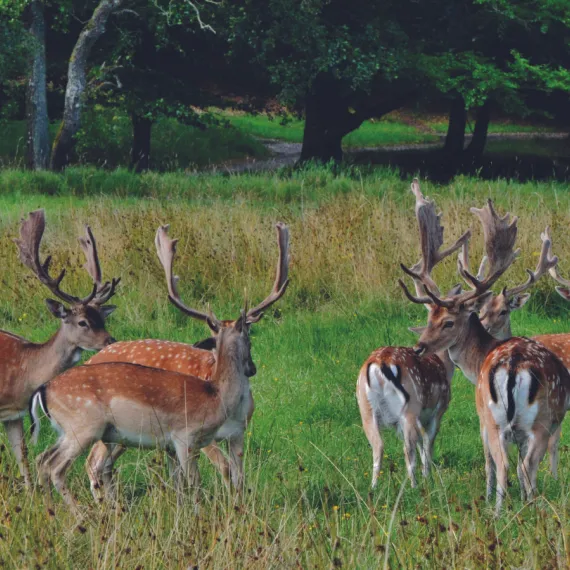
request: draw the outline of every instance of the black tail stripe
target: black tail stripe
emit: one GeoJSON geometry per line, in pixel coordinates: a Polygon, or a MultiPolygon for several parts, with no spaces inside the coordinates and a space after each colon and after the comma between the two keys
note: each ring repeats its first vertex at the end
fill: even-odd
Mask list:
{"type": "Polygon", "coordinates": [[[513,391],[516,384],[516,378],[517,372],[516,368],[510,368],[509,373],[507,387],[507,420],[510,424],[514,416],[515,412],[515,407],[513,391]]]}
{"type": "Polygon", "coordinates": [[[496,404],[498,400],[495,383],[495,377],[496,371],[499,366],[500,365],[496,365],[496,366],[492,368],[489,374],[489,385],[490,393],[492,401],[496,404]]]}
{"type": "Polygon", "coordinates": [[[531,376],[531,382],[529,390],[528,400],[529,406],[535,401],[536,397],[540,384],[539,377],[540,379],[540,373],[536,370],[532,368],[529,368],[529,372],[531,376]]]}
{"type": "Polygon", "coordinates": [[[401,374],[400,366],[396,366],[397,372],[397,376],[395,376],[390,366],[389,366],[382,362],[381,367],[382,374],[403,394],[406,403],[408,403],[410,398],[409,394],[402,385],[400,380],[401,374]]]}
{"type": "Polygon", "coordinates": [[[47,405],[46,392],[46,385],[41,385],[34,393],[31,398],[29,402],[29,411],[31,419],[31,423],[30,432],[33,436],[36,426],[32,413],[32,403],[36,394],[39,394],[41,407],[48,418],[51,419],[51,415],[49,413],[47,405]]]}

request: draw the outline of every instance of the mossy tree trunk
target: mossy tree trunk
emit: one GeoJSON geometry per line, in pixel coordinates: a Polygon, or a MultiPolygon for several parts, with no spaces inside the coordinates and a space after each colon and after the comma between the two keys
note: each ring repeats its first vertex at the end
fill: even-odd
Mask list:
{"type": "Polygon", "coordinates": [[[47,103],[45,39],[45,28],[44,3],[40,0],[33,0],[28,7],[27,15],[29,19],[29,32],[32,37],[31,59],[30,74],[27,86],[26,99],[27,133],[27,161],[29,169],[38,170],[47,169],[49,162],[50,145],[49,138],[49,125],[47,103]]]}
{"type": "Polygon", "coordinates": [[[76,43],[69,61],[67,82],[64,105],[63,120],[53,145],[50,167],[54,170],[62,170],[68,164],[70,155],[75,143],[75,137],[81,125],[81,114],[85,90],[87,85],[86,72],[87,60],[96,41],[103,35],[109,17],[125,0],[101,0],[91,18],[82,31],[76,43]]]}

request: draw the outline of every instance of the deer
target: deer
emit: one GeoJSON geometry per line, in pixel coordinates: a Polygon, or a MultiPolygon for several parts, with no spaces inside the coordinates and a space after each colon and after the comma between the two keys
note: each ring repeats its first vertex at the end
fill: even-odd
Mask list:
{"type": "MultiPolygon", "coordinates": [[[[186,480],[193,488],[200,484],[197,459],[201,449],[211,443],[225,424],[237,441],[242,441],[248,407],[249,379],[257,372],[251,357],[247,303],[239,318],[226,326],[210,312],[208,322],[216,336],[216,361],[209,381],[191,375],[130,363],[111,362],[81,366],[70,369],[37,390],[32,399],[31,410],[33,426],[38,425],[40,408],[49,419],[55,429],[61,434],[56,444],[37,457],[38,475],[41,485],[49,491],[51,482],[69,507],[77,512],[78,504],[66,485],[66,473],[78,456],[96,442],[142,448],[160,448],[174,450],[178,464],[177,470],[178,490],[186,480]]],[[[230,454],[237,461],[237,451],[231,447],[230,454]]]]}
{"type": "Polygon", "coordinates": [[[80,242],[87,258],[86,268],[93,280],[93,288],[90,294],[83,298],[71,295],[60,288],[65,274],[65,269],[55,278],[49,274],[51,256],[47,257],[44,262],[40,261],[39,250],[45,228],[45,212],[37,209],[21,222],[19,239],[14,239],[19,251],[20,259],[60,302],[50,298],[46,299],[47,308],[54,317],[60,320],[59,330],[45,343],[34,343],[7,331],[0,331],[0,418],[6,429],[9,442],[16,459],[21,477],[28,488],[31,483],[24,434],[23,421],[32,395],[36,389],[79,361],[83,350],[99,350],[113,343],[114,339],[105,328],[105,319],[116,309],[115,305],[104,305],[114,294],[120,278],[103,284],[95,240],[89,226],[80,242]]]}
{"type": "Polygon", "coordinates": [[[495,339],[481,323],[478,314],[493,294],[491,288],[516,259],[508,231],[495,252],[496,256],[492,271],[484,278],[474,276],[463,266],[461,256],[457,262],[461,277],[472,285],[471,291],[441,297],[419,273],[401,264],[402,270],[407,274],[422,281],[424,295],[413,296],[401,279],[400,284],[407,298],[415,303],[431,306],[427,325],[414,349],[417,355],[423,358],[442,350],[448,350],[451,359],[476,386],[476,402],[485,457],[487,500],[491,499],[493,491],[496,486],[496,499],[495,514],[500,515],[507,490],[508,459],[507,448],[509,443],[517,444],[521,458],[517,469],[523,500],[530,499],[535,495],[538,467],[546,452],[550,438],[560,426],[568,407],[570,392],[570,374],[559,359],[544,346],[535,340],[518,337],[503,340],[495,339]]]}
{"type": "MultiPolygon", "coordinates": [[[[356,386],[356,395],[364,430],[373,452],[372,489],[376,487],[381,468],[384,446],[380,431],[386,428],[395,428],[403,435],[406,466],[412,488],[417,486],[416,475],[416,446],[421,439],[419,446],[423,477],[428,478],[432,460],[434,442],[438,432],[442,417],[448,407],[451,396],[451,381],[455,367],[445,350],[421,360],[410,347],[382,347],[373,351],[360,370],[356,386]]],[[[413,269],[437,290],[430,273],[437,264],[460,248],[470,236],[469,230],[451,246],[440,252],[443,241],[443,229],[433,201],[424,198],[418,180],[414,179],[411,188],[416,198],[415,210],[420,232],[422,256],[413,269]]],[[[421,280],[415,278],[416,292],[421,295],[421,280]]],[[[455,287],[450,294],[459,290],[455,287]]]]}
{"type": "MultiPolygon", "coordinates": [[[[126,362],[188,374],[209,381],[215,368],[216,358],[213,349],[220,324],[212,325],[209,315],[186,306],[181,299],[177,287],[178,277],[173,275],[173,264],[178,240],[168,238],[168,226],[159,226],[155,240],[156,252],[165,273],[169,301],[185,314],[206,323],[211,331],[212,336],[193,345],[154,339],[118,342],[94,355],[86,364],[91,365],[109,362],[126,362]]],[[[229,480],[237,490],[242,486],[243,470],[241,457],[243,453],[243,427],[250,421],[254,411],[254,400],[248,383],[244,401],[247,409],[240,410],[238,417],[229,418],[216,434],[213,441],[201,449],[221,473],[225,481],[229,480]],[[227,460],[217,443],[225,440],[229,441],[230,461],[227,460]]],[[[86,463],[86,468],[90,481],[91,491],[96,501],[102,501],[101,488],[108,499],[114,499],[113,470],[114,463],[127,448],[113,443],[110,454],[105,444],[99,442],[92,448],[86,463]]],[[[262,318],[267,309],[283,296],[288,286],[289,246],[289,229],[284,223],[278,222],[276,226],[279,254],[274,285],[268,297],[247,313],[246,324],[248,328],[262,318]]],[[[221,328],[234,326],[236,321],[221,320],[221,328]]],[[[167,454],[171,466],[171,457],[167,454]]]]}

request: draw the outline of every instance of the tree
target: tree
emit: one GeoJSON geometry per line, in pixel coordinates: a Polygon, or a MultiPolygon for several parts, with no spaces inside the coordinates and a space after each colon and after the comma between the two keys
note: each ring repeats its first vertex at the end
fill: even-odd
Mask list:
{"type": "Polygon", "coordinates": [[[53,170],[61,170],[68,164],[70,152],[74,144],[74,139],[80,127],[81,113],[84,95],[87,83],[87,76],[86,71],[87,61],[96,42],[104,32],[109,16],[120,7],[124,0],[100,0],[92,16],[80,34],[69,60],[63,119],[54,141],[50,165],[53,170]]]}
{"type": "Polygon", "coordinates": [[[29,21],[29,33],[31,37],[31,61],[26,98],[26,114],[28,122],[27,135],[27,145],[28,165],[30,169],[38,170],[47,168],[49,164],[50,146],[48,127],[49,126],[47,102],[46,81],[45,25],[44,4],[42,0],[32,0],[27,8],[27,17],[29,21]]]}

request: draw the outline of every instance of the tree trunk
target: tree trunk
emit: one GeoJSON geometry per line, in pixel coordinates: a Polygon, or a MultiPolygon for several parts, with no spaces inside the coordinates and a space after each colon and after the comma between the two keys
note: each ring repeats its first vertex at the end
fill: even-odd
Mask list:
{"type": "Polygon", "coordinates": [[[466,115],[465,103],[462,95],[457,95],[451,102],[448,128],[444,148],[445,153],[449,155],[454,159],[459,158],[463,153],[465,141],[466,115]]]}
{"type": "Polygon", "coordinates": [[[490,110],[491,105],[490,100],[487,100],[477,111],[474,131],[472,140],[467,150],[468,157],[474,162],[477,163],[481,160],[485,149],[490,119],[490,110]]]}
{"type": "Polygon", "coordinates": [[[91,18],[82,31],[73,50],[69,61],[67,82],[64,105],[63,119],[53,145],[51,161],[51,169],[56,170],[62,170],[69,163],[69,157],[75,143],[75,137],[79,129],[83,102],[83,97],[86,87],[86,67],[88,58],[94,45],[104,32],[107,21],[112,12],[122,4],[123,0],[101,0],[91,18]]]}
{"type": "Polygon", "coordinates": [[[131,157],[131,167],[135,172],[140,173],[148,170],[150,165],[151,135],[151,131],[153,122],[150,119],[142,117],[136,113],[132,113],[131,116],[133,128],[133,143],[131,157]]]}
{"type": "Polygon", "coordinates": [[[30,77],[27,85],[26,102],[27,128],[27,161],[29,169],[40,170],[48,168],[50,147],[46,86],[45,28],[44,9],[44,3],[40,0],[33,0],[29,7],[30,22],[29,27],[29,32],[32,37],[32,56],[30,77]]]}
{"type": "Polygon", "coordinates": [[[338,122],[342,119],[333,107],[337,105],[316,94],[309,94],[307,98],[305,108],[305,124],[300,162],[312,160],[322,163],[327,163],[331,161],[338,162],[342,160],[343,153],[341,143],[344,136],[338,122]]]}

